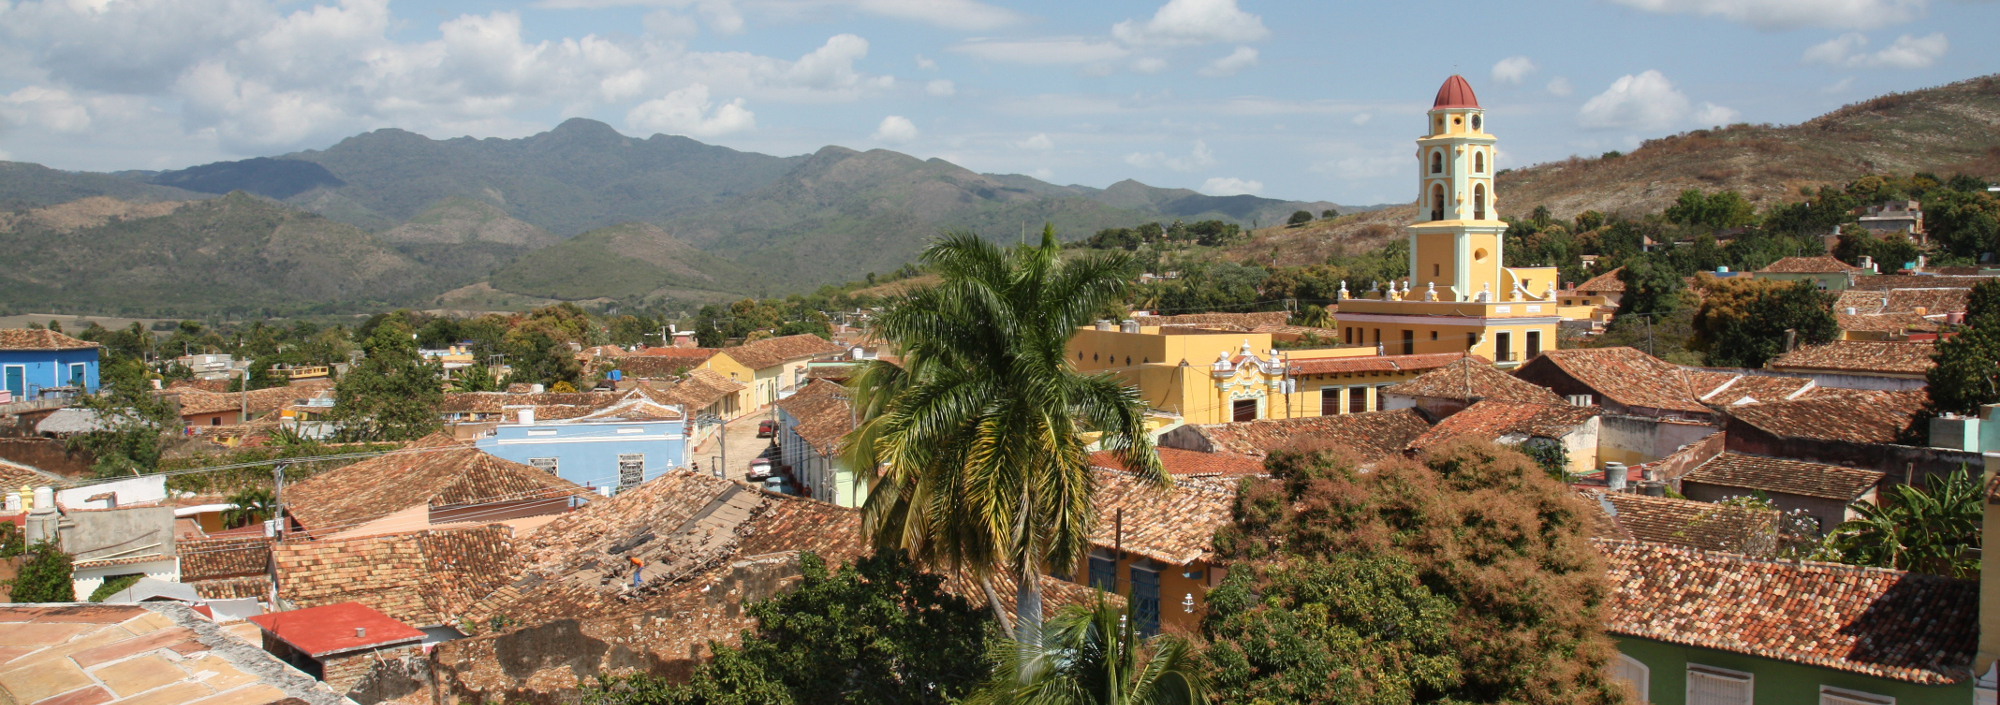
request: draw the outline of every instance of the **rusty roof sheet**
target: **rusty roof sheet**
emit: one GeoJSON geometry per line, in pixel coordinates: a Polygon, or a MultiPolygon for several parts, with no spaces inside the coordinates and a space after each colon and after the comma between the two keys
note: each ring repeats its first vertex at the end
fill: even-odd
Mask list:
{"type": "MultiPolygon", "coordinates": [[[[1209,453],[1173,448],[1160,447],[1155,449],[1165,473],[1177,477],[1231,477],[1264,474],[1263,462],[1255,458],[1224,453],[1209,453]]],[[[1095,451],[1089,456],[1093,467],[1115,470],[1127,470],[1111,451],[1095,451]]]]}
{"type": "Polygon", "coordinates": [[[102,347],[99,343],[80,340],[59,332],[42,329],[0,329],[0,350],[70,350],[102,347]]]}
{"type": "Polygon", "coordinates": [[[1489,441],[1515,436],[1561,439],[1602,412],[1598,407],[1581,407],[1564,403],[1540,404],[1487,400],[1478,402],[1445,418],[1405,446],[1408,450],[1421,451],[1460,437],[1469,437],[1489,441]]]}
{"type": "Polygon", "coordinates": [[[1383,390],[1383,394],[1392,395],[1473,401],[1482,399],[1531,403],[1564,404],[1564,400],[1547,389],[1519,379],[1495,368],[1482,357],[1468,356],[1455,360],[1444,366],[1383,390]]]}
{"type": "Polygon", "coordinates": [[[1230,523],[1235,496],[1234,479],[1175,477],[1172,487],[1159,488],[1132,474],[1117,470],[1098,469],[1094,472],[1095,490],[1092,498],[1100,519],[1089,539],[1092,544],[1104,548],[1118,548],[1166,563],[1183,566],[1212,556],[1212,538],[1216,530],[1230,523]]]}
{"type": "Polygon", "coordinates": [[[176,551],[180,561],[181,582],[189,582],[259,575],[267,572],[272,540],[260,535],[244,538],[223,538],[184,540],[176,542],[176,551]]]}
{"type": "Polygon", "coordinates": [[[1709,412],[1691,392],[1688,381],[1680,368],[1630,347],[1547,350],[1531,364],[1553,364],[1573,379],[1593,389],[1605,398],[1626,406],[1678,411],[1709,412]]]}
{"type": "Polygon", "coordinates": [[[832,343],[813,333],[763,339],[719,351],[750,370],[759,370],[777,366],[792,361],[844,352],[846,348],[832,343]]]}
{"type": "Polygon", "coordinates": [[[441,433],[426,437],[401,450],[321,473],[285,490],[286,509],[311,535],[320,536],[340,532],[408,508],[423,506],[461,506],[571,495],[591,496],[590,491],[550,473],[489,455],[471,445],[441,433]]]}
{"type": "Polygon", "coordinates": [[[1729,452],[1725,452],[1704,463],[1683,477],[1683,481],[1719,486],[1831,499],[1847,502],[1854,500],[1877,485],[1885,475],[1881,472],[1816,463],[1729,452]]]}
{"type": "Polygon", "coordinates": [[[1738,420],[1776,436],[1877,444],[1894,443],[1928,400],[1924,391],[1890,392],[1863,390],[1845,390],[1837,394],[1831,393],[1788,402],[1771,402],[1729,408],[1726,413],[1738,420]]]}
{"type": "Polygon", "coordinates": [[[1624,292],[1625,284],[1618,276],[1623,268],[1619,267],[1594,277],[1575,287],[1574,291],[1589,293],[1609,293],[1624,292]]]}
{"type": "Polygon", "coordinates": [[[1859,268],[1846,264],[1833,257],[1823,255],[1810,257],[1784,257],[1759,270],[1760,273],[1845,273],[1863,271],[1859,268]]]}
{"type": "Polygon", "coordinates": [[[1926,685],[1951,684],[1967,680],[1978,635],[1978,583],[1913,573],[1826,563],[1761,560],[1739,555],[1635,541],[1596,541],[1607,560],[1612,593],[1600,613],[1608,631],[1615,634],[1743,654],[1926,685]]]}
{"type": "Polygon", "coordinates": [[[514,549],[510,528],[501,524],[479,527],[383,535],[357,538],[281,543],[274,549],[280,596],[302,608],[356,601],[405,623],[418,626],[455,624],[471,604],[512,579],[521,562],[514,549]]]}
{"type": "Polygon", "coordinates": [[[1213,451],[1260,459],[1272,451],[1304,438],[1325,439],[1348,447],[1357,453],[1362,462],[1372,462],[1397,454],[1431,426],[1413,409],[1393,410],[1290,419],[1263,420],[1241,423],[1199,425],[1188,427],[1206,439],[1213,451]]]}
{"type": "Polygon", "coordinates": [[[1631,539],[1706,550],[1742,551],[1753,538],[1775,532],[1778,513],[1772,510],[1763,510],[1624,492],[1608,492],[1600,490],[1583,490],[1578,492],[1587,500],[1610,506],[1610,515],[1631,539]]]}
{"type": "Polygon", "coordinates": [[[1834,341],[1824,344],[1806,346],[1772,359],[1766,366],[1773,370],[1823,371],[1853,373],[1924,374],[1935,365],[1931,357],[1936,347],[1931,341],[1834,341]]]}
{"type": "MultiPolygon", "coordinates": [[[[1462,352],[1403,355],[1389,355],[1354,357],[1303,359],[1289,361],[1289,373],[1293,375],[1306,375],[1363,372],[1400,372],[1438,369],[1466,357],[1462,352]]],[[[1484,358],[1472,357],[1483,362],[1484,358]]]]}

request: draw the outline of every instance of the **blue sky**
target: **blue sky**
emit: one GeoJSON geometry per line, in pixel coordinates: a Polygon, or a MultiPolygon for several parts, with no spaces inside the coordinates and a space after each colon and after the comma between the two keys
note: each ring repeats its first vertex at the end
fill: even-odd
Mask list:
{"type": "Polygon", "coordinates": [[[1411,144],[1438,84],[1455,71],[1471,80],[1501,141],[1502,167],[1629,148],[1646,138],[1729,121],[1793,123],[1856,100],[2000,71],[2000,2],[1948,0],[1597,0],[1524,4],[1267,2],[1259,0],[1149,0],[1142,2],[1008,2],[1004,0],[535,0],[531,2],[182,0],[0,0],[0,157],[74,170],[160,169],[328,146],[346,135],[395,126],[433,136],[520,137],[577,115],[602,120],[630,136],[667,132],[740,149],[790,156],[833,144],[943,158],[982,172],[1031,174],[1051,181],[1103,186],[1126,177],[1161,186],[1355,204],[1408,200],[1411,144]]]}

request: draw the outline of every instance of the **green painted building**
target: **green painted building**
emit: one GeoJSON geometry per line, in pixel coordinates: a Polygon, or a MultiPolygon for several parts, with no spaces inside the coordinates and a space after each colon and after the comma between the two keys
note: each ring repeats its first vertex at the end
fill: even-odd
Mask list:
{"type": "Polygon", "coordinates": [[[1642,702],[1664,705],[1974,705],[1972,663],[1978,636],[1978,583],[1899,571],[1824,563],[1781,561],[1640,541],[1600,541],[1613,591],[1605,606],[1604,620],[1620,652],[1612,670],[1642,702]]]}

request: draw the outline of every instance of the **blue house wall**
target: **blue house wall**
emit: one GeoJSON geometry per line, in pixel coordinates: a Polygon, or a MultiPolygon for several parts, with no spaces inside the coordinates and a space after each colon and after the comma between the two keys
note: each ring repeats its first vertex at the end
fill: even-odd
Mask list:
{"type": "Polygon", "coordinates": [[[36,350],[0,349],[0,386],[12,391],[16,400],[37,398],[45,388],[71,386],[72,365],[82,365],[82,376],[86,393],[96,393],[99,385],[98,349],[94,347],[68,350],[36,350]]]}
{"type": "Polygon", "coordinates": [[[686,441],[682,420],[633,422],[554,422],[531,425],[505,424],[496,427],[492,434],[475,440],[476,447],[494,456],[531,466],[546,467],[552,461],[557,475],[576,484],[596,488],[609,487],[618,488],[629,480],[621,475],[621,460],[638,460],[643,469],[638,482],[649,481],[674,468],[687,466],[686,441]]]}

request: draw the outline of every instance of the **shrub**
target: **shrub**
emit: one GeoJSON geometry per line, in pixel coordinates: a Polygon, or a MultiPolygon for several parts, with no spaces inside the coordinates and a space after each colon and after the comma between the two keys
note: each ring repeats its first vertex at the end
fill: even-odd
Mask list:
{"type": "Polygon", "coordinates": [[[72,602],[76,600],[72,577],[72,557],[53,542],[45,540],[36,543],[27,549],[27,558],[24,562],[17,577],[10,581],[12,602],[72,602]]]}

